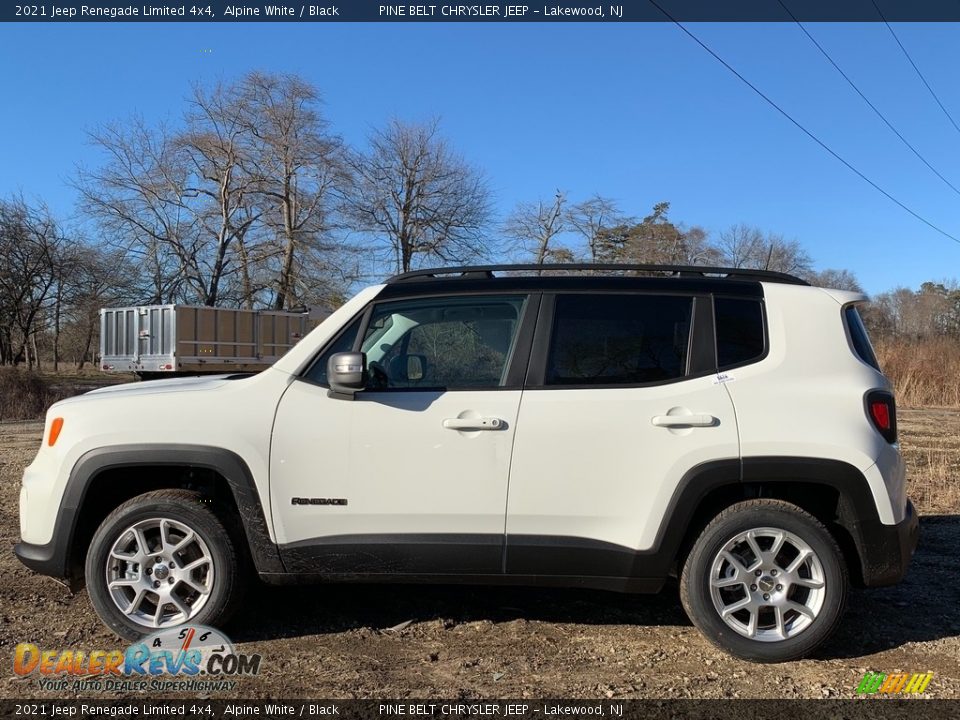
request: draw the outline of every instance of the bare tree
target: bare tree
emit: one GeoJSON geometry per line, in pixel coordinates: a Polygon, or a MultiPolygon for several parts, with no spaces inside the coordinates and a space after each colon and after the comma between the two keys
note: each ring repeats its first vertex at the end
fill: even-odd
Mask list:
{"type": "Polygon", "coordinates": [[[546,204],[541,200],[535,203],[522,203],[517,206],[506,220],[503,230],[505,235],[518,243],[524,255],[531,256],[536,264],[543,264],[549,261],[563,261],[571,259],[572,255],[568,249],[556,246],[554,240],[567,229],[568,215],[565,207],[566,201],[566,194],[557,189],[552,203],[546,204]]]}
{"type": "Polygon", "coordinates": [[[735,268],[748,268],[761,253],[764,243],[764,234],[757,228],[741,224],[737,224],[720,233],[719,240],[717,244],[722,257],[722,261],[724,265],[735,268]]]}
{"type": "Polygon", "coordinates": [[[77,241],[71,247],[70,268],[63,291],[63,305],[57,335],[55,360],[70,359],[81,369],[97,350],[95,340],[99,327],[99,310],[103,307],[113,305],[130,305],[139,301],[140,284],[138,276],[140,270],[128,262],[122,251],[109,249],[86,241],[77,241]],[[104,268],[111,268],[109,273],[104,273],[104,268]]]}
{"type": "Polygon", "coordinates": [[[573,230],[582,236],[587,245],[590,259],[593,263],[598,260],[599,250],[598,245],[603,232],[613,227],[630,225],[633,221],[622,213],[615,202],[596,193],[594,196],[585,201],[572,206],[567,213],[567,219],[570,226],[573,230]]]}
{"type": "Polygon", "coordinates": [[[812,284],[821,287],[858,292],[862,292],[863,289],[856,277],[852,272],[844,269],[828,269],[820,271],[814,271],[805,274],[804,278],[812,284]]]}
{"type": "Polygon", "coordinates": [[[449,146],[439,134],[437,120],[420,125],[393,120],[385,128],[372,132],[367,153],[352,155],[350,163],[356,178],[347,205],[349,215],[359,229],[383,237],[397,271],[407,271],[424,260],[435,259],[441,262],[460,262],[486,254],[482,236],[490,214],[490,195],[483,177],[449,146]]]}
{"type": "Polygon", "coordinates": [[[309,288],[297,280],[303,276],[304,265],[321,266],[326,271],[319,274],[328,290],[335,292],[336,273],[331,268],[342,264],[328,235],[334,226],[334,199],[343,194],[349,183],[349,170],[345,148],[340,138],[331,135],[319,109],[320,97],[315,87],[292,75],[277,75],[254,72],[245,77],[241,85],[247,109],[246,128],[250,138],[250,151],[247,161],[251,176],[255,180],[266,227],[276,240],[275,245],[279,261],[274,282],[273,308],[279,309],[303,302],[305,293],[317,291],[316,285],[311,283],[309,288]]]}
{"type": "Polygon", "coordinates": [[[763,232],[756,228],[743,225],[736,225],[720,234],[718,246],[722,262],[729,267],[768,270],[806,276],[812,272],[812,259],[797,240],[786,240],[782,235],[763,232]]]}
{"type": "Polygon", "coordinates": [[[0,355],[4,362],[15,363],[25,361],[30,369],[37,363],[35,335],[40,328],[44,312],[48,309],[57,280],[57,266],[64,239],[61,228],[45,206],[31,208],[21,196],[0,202],[0,325],[3,329],[0,345],[0,355]]]}
{"type": "Polygon", "coordinates": [[[71,238],[65,238],[56,251],[52,258],[51,270],[53,277],[52,304],[50,321],[52,333],[52,359],[54,372],[59,371],[61,355],[61,333],[67,309],[74,298],[75,287],[74,282],[80,259],[84,247],[82,243],[71,238]]]}
{"type": "Polygon", "coordinates": [[[189,172],[179,143],[164,127],[149,127],[140,118],[133,118],[127,126],[107,125],[92,132],[89,140],[106,155],[106,162],[97,169],[79,168],[75,186],[79,192],[82,207],[88,215],[99,222],[104,236],[112,246],[123,250],[142,270],[144,281],[143,299],[148,302],[161,303],[191,298],[183,291],[190,280],[195,286],[199,279],[198,265],[199,239],[197,216],[188,205],[189,172]]]}
{"type": "Polygon", "coordinates": [[[774,234],[768,234],[763,252],[758,259],[757,265],[758,269],[769,270],[800,275],[808,273],[812,267],[812,260],[810,256],[797,240],[787,240],[782,235],[774,234]]]}
{"type": "Polygon", "coordinates": [[[196,215],[200,232],[189,266],[191,271],[188,278],[202,304],[214,306],[221,300],[222,285],[231,268],[236,249],[259,217],[254,207],[254,181],[244,167],[247,156],[246,134],[248,129],[246,99],[237,87],[218,83],[208,90],[196,85],[186,118],[186,127],[176,138],[190,174],[184,196],[199,199],[191,208],[196,215]]]}
{"type": "Polygon", "coordinates": [[[104,235],[150,273],[150,289],[142,299],[152,302],[186,301],[210,305],[233,304],[251,307],[268,303],[276,309],[341,295],[354,266],[339,236],[336,214],[348,185],[349,169],[342,141],[329,133],[319,110],[319,96],[315,88],[295,76],[251,73],[237,82],[194,87],[180,128],[149,127],[136,118],[129,126],[112,125],[99,129],[90,137],[108,158],[100,168],[79,170],[77,184],[89,215],[98,220],[104,235]]]}

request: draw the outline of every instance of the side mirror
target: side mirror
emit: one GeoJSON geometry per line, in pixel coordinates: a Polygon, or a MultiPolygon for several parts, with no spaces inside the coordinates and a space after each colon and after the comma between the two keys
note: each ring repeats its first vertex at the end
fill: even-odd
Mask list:
{"type": "Polygon", "coordinates": [[[365,387],[367,383],[367,364],[365,354],[360,352],[345,352],[332,355],[328,360],[327,375],[330,386],[331,394],[344,396],[348,396],[352,399],[355,393],[365,387]]]}

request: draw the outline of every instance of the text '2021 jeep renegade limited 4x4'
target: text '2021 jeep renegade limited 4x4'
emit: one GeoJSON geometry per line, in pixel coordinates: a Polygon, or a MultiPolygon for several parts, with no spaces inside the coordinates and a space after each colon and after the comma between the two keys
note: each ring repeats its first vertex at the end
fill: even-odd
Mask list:
{"type": "Polygon", "coordinates": [[[857,310],[861,294],[814,288],[791,276],[736,270],[643,266],[502,266],[407,273],[360,292],[268,370],[256,375],[163,380],[102,389],[57,403],[48,412],[42,447],[22,478],[20,558],[29,568],[87,586],[91,601],[106,624],[126,639],[183,623],[219,624],[233,611],[250,570],[265,581],[324,580],[532,584],[653,593],[676,575],[685,611],[709,640],[743,659],[777,661],[800,657],[821,644],[839,622],[849,583],[876,587],[901,580],[917,540],[917,519],[905,493],[904,467],[897,445],[894,399],[879,369],[857,310]]]}

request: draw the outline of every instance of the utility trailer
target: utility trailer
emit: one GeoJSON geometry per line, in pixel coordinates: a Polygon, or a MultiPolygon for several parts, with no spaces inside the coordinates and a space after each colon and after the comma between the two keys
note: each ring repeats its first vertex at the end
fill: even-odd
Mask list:
{"type": "Polygon", "coordinates": [[[233,309],[213,307],[166,304],[100,309],[100,369],[105,372],[133,372],[145,379],[177,375],[232,372],[258,372],[270,366],[312,329],[323,317],[310,311],[301,312],[233,309]]]}

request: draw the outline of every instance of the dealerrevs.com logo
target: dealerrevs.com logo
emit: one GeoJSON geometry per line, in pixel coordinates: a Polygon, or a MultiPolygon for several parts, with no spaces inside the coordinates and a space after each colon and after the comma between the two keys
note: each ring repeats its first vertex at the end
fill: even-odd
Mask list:
{"type": "Polygon", "coordinates": [[[867,672],[857,688],[856,693],[870,695],[879,694],[883,695],[906,694],[920,694],[924,692],[932,679],[934,673],[894,673],[890,674],[867,672]]]}
{"type": "Polygon", "coordinates": [[[236,677],[258,675],[262,655],[237,653],[230,639],[214,628],[198,625],[188,625],[158,631],[132,644],[124,650],[84,650],[76,648],[42,649],[33,643],[19,643],[14,650],[14,672],[19,676],[36,675],[41,690],[128,692],[135,691],[230,691],[237,686],[236,677]]]}

